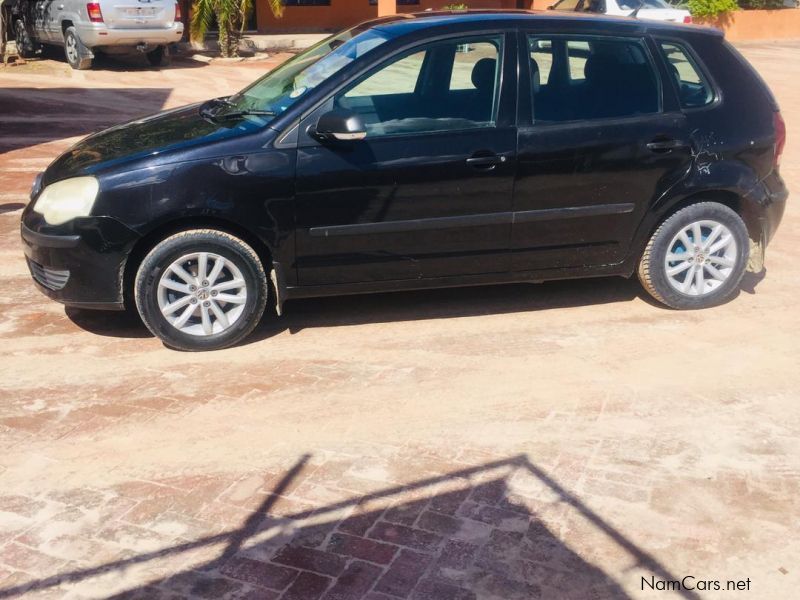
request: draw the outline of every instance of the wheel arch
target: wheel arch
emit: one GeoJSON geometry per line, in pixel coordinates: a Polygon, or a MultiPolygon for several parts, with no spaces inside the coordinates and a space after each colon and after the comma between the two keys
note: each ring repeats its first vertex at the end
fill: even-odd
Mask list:
{"type": "Polygon", "coordinates": [[[632,273],[641,257],[650,238],[664,221],[677,212],[691,205],[703,202],[716,202],[729,208],[742,218],[748,231],[748,235],[754,243],[761,243],[762,227],[757,215],[750,208],[747,199],[740,194],[729,189],[719,188],[696,190],[670,203],[662,206],[652,219],[642,223],[638,231],[634,248],[629,257],[629,266],[632,273]]]}
{"type": "Polygon", "coordinates": [[[188,230],[205,228],[218,230],[237,237],[249,245],[256,253],[268,277],[272,267],[273,250],[261,239],[246,228],[236,222],[213,216],[196,216],[176,218],[162,223],[151,229],[136,242],[129,253],[126,260],[123,277],[123,295],[125,306],[130,307],[135,306],[133,295],[134,283],[138,269],[145,257],[155,246],[168,237],[177,233],[188,230]]]}
{"type": "Polygon", "coordinates": [[[70,19],[65,19],[61,21],[61,26],[62,36],[64,36],[66,32],[67,28],[75,26],[72,20],[70,19]]]}

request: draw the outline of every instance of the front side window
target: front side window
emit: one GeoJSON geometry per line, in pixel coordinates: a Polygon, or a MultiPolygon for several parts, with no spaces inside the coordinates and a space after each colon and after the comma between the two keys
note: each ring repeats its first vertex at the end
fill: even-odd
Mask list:
{"type": "Polygon", "coordinates": [[[679,45],[674,43],[661,42],[659,45],[665,58],[678,90],[680,103],[682,108],[692,108],[704,106],[712,102],[714,98],[712,89],[687,51],[679,45]]]}
{"type": "Polygon", "coordinates": [[[563,122],[611,118],[621,118],[656,113],[660,111],[660,91],[655,70],[642,40],[593,37],[540,36],[528,35],[534,118],[536,122],[563,122]]]}
{"type": "Polygon", "coordinates": [[[434,43],[393,58],[334,97],[335,107],[358,113],[366,125],[368,138],[379,136],[491,127],[495,123],[502,56],[502,38],[492,36],[434,43]]]}

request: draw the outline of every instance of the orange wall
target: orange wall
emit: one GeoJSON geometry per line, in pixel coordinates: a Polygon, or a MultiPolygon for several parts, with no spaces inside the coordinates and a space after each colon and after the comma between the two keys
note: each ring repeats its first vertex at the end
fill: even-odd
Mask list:
{"type": "MultiPolygon", "coordinates": [[[[273,16],[265,0],[256,0],[257,6],[258,28],[260,32],[271,33],[282,33],[324,31],[336,31],[349,27],[362,21],[378,17],[378,5],[370,5],[368,0],[331,0],[331,6],[293,6],[285,7],[283,17],[278,19],[273,16]]],[[[470,8],[489,8],[500,9],[517,8],[516,0],[420,0],[420,4],[398,6],[398,12],[419,12],[428,9],[440,9],[446,5],[461,2],[468,4],[470,8]]],[[[537,4],[544,1],[544,8],[556,0],[535,0],[537,4]]],[[[530,7],[534,0],[525,0],[526,8],[530,7]]]]}
{"type": "Polygon", "coordinates": [[[730,41],[765,40],[795,38],[800,40],[800,9],[783,9],[781,10],[758,10],[736,11],[727,15],[713,19],[696,19],[696,23],[720,28],[725,32],[726,38],[730,41]]]}

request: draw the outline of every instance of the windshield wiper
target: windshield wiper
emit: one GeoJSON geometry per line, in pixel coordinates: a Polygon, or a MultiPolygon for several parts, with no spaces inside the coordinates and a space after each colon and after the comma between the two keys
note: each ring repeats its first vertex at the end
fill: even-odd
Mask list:
{"type": "Polygon", "coordinates": [[[238,118],[246,116],[274,116],[277,114],[275,111],[255,110],[243,109],[245,110],[237,110],[220,114],[215,114],[213,118],[220,119],[229,119],[238,118]]]}

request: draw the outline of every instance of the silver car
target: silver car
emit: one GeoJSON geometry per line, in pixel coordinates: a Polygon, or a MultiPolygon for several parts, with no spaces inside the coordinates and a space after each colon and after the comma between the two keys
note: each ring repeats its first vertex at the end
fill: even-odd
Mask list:
{"type": "Polygon", "coordinates": [[[64,47],[66,59],[74,69],[90,69],[96,53],[119,54],[136,50],[145,53],[150,63],[155,66],[161,65],[168,60],[168,45],[181,40],[184,28],[181,18],[180,5],[174,0],[100,0],[96,2],[87,2],[83,0],[17,0],[12,10],[18,51],[22,57],[29,57],[35,53],[39,45],[56,45],[64,47]]]}

